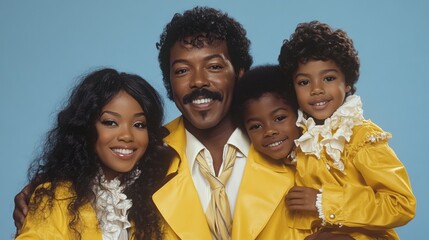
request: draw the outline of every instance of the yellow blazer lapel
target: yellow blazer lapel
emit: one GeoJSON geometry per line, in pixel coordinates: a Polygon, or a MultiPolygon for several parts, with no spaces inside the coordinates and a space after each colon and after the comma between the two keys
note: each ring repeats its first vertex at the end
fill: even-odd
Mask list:
{"type": "MultiPolygon", "coordinates": [[[[238,195],[237,200],[233,223],[233,239],[256,239],[261,232],[265,227],[279,204],[284,204],[284,197],[287,192],[294,184],[294,179],[293,170],[286,166],[281,162],[275,162],[266,160],[263,156],[256,152],[252,145],[249,151],[248,157],[238,195]]],[[[278,226],[282,228],[287,226],[278,226]]]]}
{"type": "Polygon", "coordinates": [[[167,178],[167,182],[153,195],[153,199],[158,209],[168,225],[181,239],[211,239],[211,235],[201,203],[193,182],[185,155],[186,140],[185,131],[181,118],[178,118],[166,126],[171,133],[163,140],[176,151],[176,155],[173,160],[168,172],[167,178]]]}

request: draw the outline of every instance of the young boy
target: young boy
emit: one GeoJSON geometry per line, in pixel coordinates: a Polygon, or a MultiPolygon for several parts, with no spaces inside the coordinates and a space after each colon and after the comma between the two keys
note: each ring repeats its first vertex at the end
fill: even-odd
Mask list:
{"type": "MultiPolygon", "coordinates": [[[[253,68],[244,74],[242,78],[235,85],[232,109],[236,123],[249,137],[251,141],[251,151],[255,153],[255,158],[273,165],[274,166],[282,166],[286,171],[293,172],[294,157],[293,150],[295,145],[293,141],[300,136],[300,129],[296,126],[298,103],[292,86],[288,86],[281,69],[278,65],[264,65],[253,68]]],[[[294,239],[304,239],[311,232],[305,232],[294,230],[294,239]]],[[[288,222],[292,221],[290,213],[286,210],[287,219],[285,229],[288,222]]],[[[266,186],[266,194],[271,191],[270,186],[266,186]]],[[[285,186],[287,192],[293,185],[285,186]]],[[[291,174],[291,179],[293,182],[293,174],[291,174]]]]}
{"type": "Polygon", "coordinates": [[[236,85],[234,96],[234,112],[237,123],[242,129],[246,131],[255,149],[269,159],[277,161],[282,161],[289,165],[293,162],[294,154],[290,154],[294,148],[294,140],[298,138],[300,134],[300,130],[296,125],[298,105],[293,87],[287,85],[280,67],[277,65],[263,65],[252,69],[244,75],[236,85]]]}

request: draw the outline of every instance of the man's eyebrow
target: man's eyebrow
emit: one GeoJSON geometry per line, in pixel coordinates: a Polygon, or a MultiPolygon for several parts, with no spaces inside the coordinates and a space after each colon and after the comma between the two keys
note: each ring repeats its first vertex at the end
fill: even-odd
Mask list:
{"type": "MultiPolygon", "coordinates": [[[[211,54],[211,55],[204,57],[203,60],[206,61],[217,58],[223,59],[221,60],[225,59],[224,55],[222,54],[211,54]]],[[[177,59],[175,59],[171,64],[172,67],[174,64],[181,63],[185,63],[189,62],[185,59],[181,58],[177,59]]]]}

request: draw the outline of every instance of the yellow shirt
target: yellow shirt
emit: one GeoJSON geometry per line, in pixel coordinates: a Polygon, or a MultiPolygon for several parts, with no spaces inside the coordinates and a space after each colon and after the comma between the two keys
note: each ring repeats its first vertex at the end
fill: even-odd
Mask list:
{"type": "MultiPolygon", "coordinates": [[[[298,148],[297,153],[297,160],[296,185],[322,189],[322,211],[328,227],[333,227],[346,232],[352,232],[351,236],[357,239],[374,239],[378,236],[388,239],[399,239],[393,228],[403,225],[410,221],[415,216],[416,200],[413,194],[408,176],[405,168],[387,142],[389,135],[369,120],[364,120],[361,126],[355,126],[349,142],[345,144],[340,160],[344,163],[344,170],[342,171],[335,167],[333,161],[325,151],[321,151],[319,160],[313,153],[307,155],[298,148]],[[365,234],[366,230],[372,230],[365,234]]],[[[321,220],[317,214],[308,214],[296,213],[293,221],[289,222],[291,227],[308,231],[312,224],[320,225],[321,220]]]]}

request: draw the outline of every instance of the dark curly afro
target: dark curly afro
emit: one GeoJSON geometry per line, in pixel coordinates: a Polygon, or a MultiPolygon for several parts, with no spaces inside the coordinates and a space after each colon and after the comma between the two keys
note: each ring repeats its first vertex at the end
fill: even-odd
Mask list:
{"type": "Polygon", "coordinates": [[[340,29],[334,30],[327,24],[316,21],[311,21],[311,22],[299,24],[289,39],[284,40],[278,60],[286,75],[291,80],[293,75],[296,71],[300,63],[305,63],[310,60],[331,60],[335,62],[345,75],[346,84],[352,88],[349,94],[354,94],[356,90],[354,85],[358,81],[360,62],[358,56],[358,54],[353,45],[353,41],[349,38],[346,32],[340,29]]]}
{"type": "Polygon", "coordinates": [[[212,44],[217,41],[226,41],[229,55],[236,74],[238,74],[240,69],[247,71],[252,64],[253,60],[249,52],[250,46],[250,41],[246,36],[246,32],[241,24],[221,11],[207,7],[197,7],[186,11],[182,14],[176,13],[170,22],[165,27],[156,46],[159,51],[158,59],[163,76],[164,85],[167,91],[168,97],[173,101],[170,79],[170,52],[173,45],[178,41],[182,41],[191,36],[191,40],[186,41],[187,44],[191,44],[195,47],[200,48],[204,47],[204,44],[212,44]]]}

